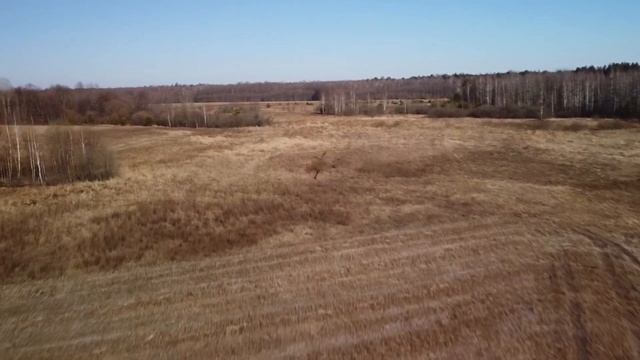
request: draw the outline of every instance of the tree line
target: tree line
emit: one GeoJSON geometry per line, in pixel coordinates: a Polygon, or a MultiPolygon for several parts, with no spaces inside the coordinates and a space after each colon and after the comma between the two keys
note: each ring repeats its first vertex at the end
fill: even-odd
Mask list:
{"type": "MultiPolygon", "coordinates": [[[[442,105],[444,100],[451,106],[467,109],[495,109],[486,113],[510,114],[505,109],[516,109],[527,116],[544,117],[557,117],[594,116],[632,118],[640,118],[640,65],[636,63],[618,63],[599,67],[583,67],[568,71],[526,71],[476,75],[462,74],[420,76],[400,79],[384,78],[350,81],[275,83],[244,83],[228,85],[181,85],[102,89],[96,88],[54,86],[46,89],[18,88],[0,91],[0,115],[3,124],[9,122],[34,124],[65,123],[98,123],[127,124],[143,122],[170,126],[171,116],[178,116],[174,123],[198,124],[192,117],[204,108],[198,107],[194,110],[181,110],[174,105],[213,102],[306,101],[318,101],[320,113],[341,115],[398,112],[426,112],[436,104],[442,105]],[[405,99],[424,99],[420,106],[405,99]],[[175,104],[170,107],[157,106],[157,104],[175,104]]],[[[199,123],[216,114],[208,114],[206,108],[199,123]]]]}
{"type": "Polygon", "coordinates": [[[249,104],[210,107],[193,103],[192,99],[177,95],[173,92],[163,93],[160,87],[151,88],[105,89],[92,88],[74,89],[61,86],[56,86],[43,90],[28,88],[17,88],[0,92],[0,124],[6,125],[79,124],[100,124],[181,127],[227,127],[262,126],[270,123],[270,118],[261,112],[257,106],[249,104]],[[151,102],[154,97],[159,98],[167,103],[151,102]]]}
{"type": "Polygon", "coordinates": [[[572,71],[540,72],[525,71],[478,75],[459,74],[394,80],[374,80],[373,84],[366,82],[344,84],[327,89],[321,93],[319,111],[323,113],[342,115],[398,112],[403,113],[438,113],[463,116],[502,117],[590,117],[594,116],[628,118],[640,118],[640,65],[636,63],[621,63],[598,67],[581,67],[572,71]],[[423,102],[407,101],[407,99],[433,99],[437,100],[423,102]],[[454,108],[443,112],[442,107],[454,108]],[[437,101],[446,98],[447,102],[437,101]]]}

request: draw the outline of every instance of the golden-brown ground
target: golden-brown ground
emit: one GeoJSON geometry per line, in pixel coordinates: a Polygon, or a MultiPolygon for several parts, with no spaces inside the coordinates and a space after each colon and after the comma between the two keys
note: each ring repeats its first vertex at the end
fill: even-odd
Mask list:
{"type": "Polygon", "coordinates": [[[603,131],[528,130],[510,123],[469,119],[431,120],[418,117],[336,118],[273,111],[275,122],[271,127],[228,130],[99,127],[119,159],[120,175],[110,181],[45,187],[0,188],[0,358],[211,358],[352,357],[425,358],[640,358],[640,130],[634,129],[603,131]]]}

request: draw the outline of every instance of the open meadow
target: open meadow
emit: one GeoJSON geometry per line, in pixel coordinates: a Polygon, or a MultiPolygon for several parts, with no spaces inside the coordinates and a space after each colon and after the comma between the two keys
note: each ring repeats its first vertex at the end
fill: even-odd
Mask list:
{"type": "Polygon", "coordinates": [[[529,120],[443,119],[406,115],[336,117],[310,114],[313,106],[300,102],[295,111],[282,105],[265,109],[273,119],[270,126],[227,129],[91,126],[113,152],[118,172],[109,180],[42,186],[0,187],[0,358],[345,358],[621,358],[640,358],[640,127],[620,128],[605,120],[529,120]]]}

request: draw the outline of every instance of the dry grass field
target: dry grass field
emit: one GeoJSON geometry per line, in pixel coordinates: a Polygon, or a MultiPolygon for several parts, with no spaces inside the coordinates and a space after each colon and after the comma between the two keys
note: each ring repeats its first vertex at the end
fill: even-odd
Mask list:
{"type": "Polygon", "coordinates": [[[116,155],[118,175],[106,181],[40,187],[0,188],[0,358],[379,358],[640,359],[640,128],[594,131],[568,125],[537,128],[525,122],[470,119],[427,119],[419,116],[335,117],[296,113],[274,108],[272,126],[234,129],[180,129],[96,126],[116,155]]]}

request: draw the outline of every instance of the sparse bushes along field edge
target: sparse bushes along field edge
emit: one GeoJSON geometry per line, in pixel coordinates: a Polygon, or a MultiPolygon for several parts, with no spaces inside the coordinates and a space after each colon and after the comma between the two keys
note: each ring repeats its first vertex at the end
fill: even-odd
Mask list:
{"type": "Polygon", "coordinates": [[[148,126],[224,128],[239,127],[263,126],[271,124],[271,118],[260,111],[260,107],[253,104],[238,104],[223,106],[191,103],[186,100],[178,103],[151,104],[145,91],[139,91],[133,96],[124,96],[123,94],[99,91],[83,92],[75,92],[65,88],[55,88],[52,92],[52,96],[61,98],[62,106],[53,106],[47,102],[45,96],[49,91],[17,89],[13,91],[0,91],[0,124],[24,125],[61,124],[68,125],[91,124],[132,125],[148,126]]]}

